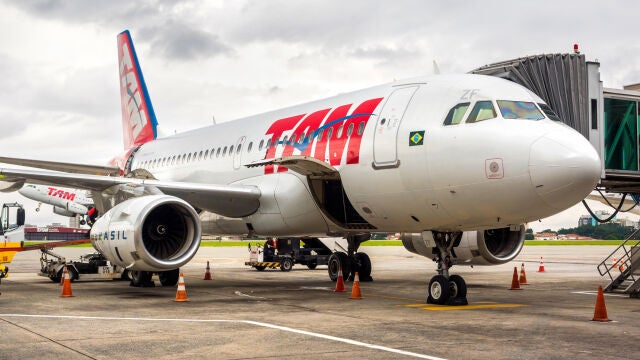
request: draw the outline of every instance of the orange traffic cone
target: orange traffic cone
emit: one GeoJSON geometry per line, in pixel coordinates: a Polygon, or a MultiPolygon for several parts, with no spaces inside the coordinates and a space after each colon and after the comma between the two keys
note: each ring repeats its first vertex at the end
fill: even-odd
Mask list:
{"type": "Polygon", "coordinates": [[[340,266],[338,273],[338,276],[336,284],[336,288],[335,288],[334,292],[343,292],[347,291],[345,289],[343,274],[342,269],[340,266]]]}
{"type": "Polygon", "coordinates": [[[602,286],[599,286],[596,301],[594,315],[592,321],[596,321],[605,322],[612,321],[608,318],[606,308],[603,291],[602,286]]]}
{"type": "Polygon", "coordinates": [[[617,257],[613,257],[612,263],[613,262],[612,268],[618,268],[618,262],[616,258],[617,257]]]}
{"type": "Polygon", "coordinates": [[[211,275],[209,261],[207,261],[206,272],[205,270],[204,280],[212,280],[212,276],[211,275]]]}
{"type": "Polygon", "coordinates": [[[624,272],[625,268],[624,263],[621,258],[618,268],[619,267],[620,272],[624,272]]]}
{"type": "Polygon", "coordinates": [[[65,266],[63,273],[63,288],[60,297],[75,297],[72,293],[70,277],[68,269],[66,265],[65,266]]]}
{"type": "Polygon", "coordinates": [[[542,256],[541,255],[539,266],[538,272],[545,272],[544,264],[542,256]]]}
{"type": "Polygon", "coordinates": [[[520,276],[519,281],[520,285],[528,285],[526,278],[525,268],[524,267],[524,263],[522,263],[521,266],[520,276]]]}
{"type": "Polygon", "coordinates": [[[188,301],[185,287],[183,273],[180,273],[179,278],[177,289],[176,297],[174,301],[177,302],[186,302],[188,301]]]}
{"type": "Polygon", "coordinates": [[[354,278],[354,280],[351,294],[350,299],[362,299],[362,293],[361,295],[359,276],[358,272],[356,272],[354,278]]]}
{"type": "Polygon", "coordinates": [[[512,282],[510,290],[522,290],[520,287],[520,283],[519,283],[517,267],[514,267],[513,277],[512,278],[512,282]]]}

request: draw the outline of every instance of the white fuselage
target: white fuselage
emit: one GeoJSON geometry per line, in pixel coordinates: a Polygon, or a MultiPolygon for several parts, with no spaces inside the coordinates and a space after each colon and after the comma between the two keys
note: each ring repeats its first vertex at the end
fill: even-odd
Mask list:
{"type": "Polygon", "coordinates": [[[248,217],[234,219],[208,214],[201,215],[208,233],[282,235],[342,233],[350,231],[419,232],[426,230],[450,231],[498,228],[524,223],[552,215],[575,204],[588,194],[600,178],[601,166],[597,153],[585,138],[564,124],[549,120],[504,119],[499,112],[495,118],[474,123],[442,124],[449,110],[458,103],[470,102],[470,110],[478,100],[491,101],[497,110],[496,100],[524,101],[538,103],[544,102],[526,89],[505,80],[477,75],[443,75],[393,83],[159,139],[142,145],[135,155],[130,169],[144,169],[160,180],[205,183],[254,185],[261,190],[260,209],[248,217]],[[349,220],[340,221],[319,196],[310,178],[277,166],[245,167],[251,163],[296,155],[314,157],[339,172],[339,182],[357,215],[344,215],[363,219],[370,227],[348,226],[349,220]],[[277,146],[267,148],[266,143],[277,141],[277,146]],[[287,142],[295,135],[295,145],[287,142]]]}

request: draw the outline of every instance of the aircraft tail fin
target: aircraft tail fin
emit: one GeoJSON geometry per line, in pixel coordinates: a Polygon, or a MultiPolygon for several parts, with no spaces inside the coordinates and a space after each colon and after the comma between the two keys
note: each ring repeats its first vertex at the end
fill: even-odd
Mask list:
{"type": "Polygon", "coordinates": [[[118,58],[120,82],[124,149],[127,150],[140,145],[157,138],[157,121],[136,53],[129,31],[125,30],[118,35],[118,58]]]}

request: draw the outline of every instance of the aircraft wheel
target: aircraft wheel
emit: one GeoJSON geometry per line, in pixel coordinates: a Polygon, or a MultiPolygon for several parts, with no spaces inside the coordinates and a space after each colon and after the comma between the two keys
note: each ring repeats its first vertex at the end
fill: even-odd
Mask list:
{"type": "Polygon", "coordinates": [[[450,297],[450,287],[448,279],[442,275],[437,275],[431,278],[429,283],[428,292],[427,303],[437,304],[441,305],[446,303],[450,297]]]}
{"type": "Polygon", "coordinates": [[[449,278],[450,298],[466,298],[467,292],[467,288],[466,284],[464,280],[461,276],[457,275],[451,275],[449,278]]]}
{"type": "Polygon", "coordinates": [[[286,272],[291,271],[293,264],[293,263],[292,259],[288,258],[284,258],[281,262],[281,271],[286,272]]]}
{"type": "Polygon", "coordinates": [[[122,274],[120,280],[125,281],[131,280],[129,276],[129,271],[126,269],[125,268],[122,272],[122,274]]]}
{"type": "Polygon", "coordinates": [[[130,286],[137,287],[151,287],[155,286],[152,280],[152,272],[144,271],[130,271],[129,274],[131,279],[130,286]]]}
{"type": "Polygon", "coordinates": [[[158,275],[160,282],[163,286],[176,286],[178,282],[179,278],[179,268],[177,269],[161,272],[159,272],[158,275]]]}
{"type": "Polygon", "coordinates": [[[356,255],[357,259],[360,264],[359,273],[359,277],[360,281],[371,281],[373,280],[371,276],[371,269],[372,271],[371,261],[369,257],[366,253],[357,253],[356,255]]]}
{"type": "Polygon", "coordinates": [[[328,272],[329,276],[332,281],[337,281],[339,269],[342,268],[343,278],[346,280],[351,272],[351,264],[348,257],[346,253],[342,252],[335,252],[329,257],[328,264],[328,272]]]}

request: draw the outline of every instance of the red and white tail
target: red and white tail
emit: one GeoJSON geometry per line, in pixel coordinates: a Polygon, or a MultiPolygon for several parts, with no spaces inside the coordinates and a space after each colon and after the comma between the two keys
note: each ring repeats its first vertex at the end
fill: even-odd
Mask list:
{"type": "Polygon", "coordinates": [[[157,121],[133,44],[129,31],[127,29],[118,35],[118,57],[120,81],[124,149],[128,150],[152,140],[157,137],[157,121]]]}

